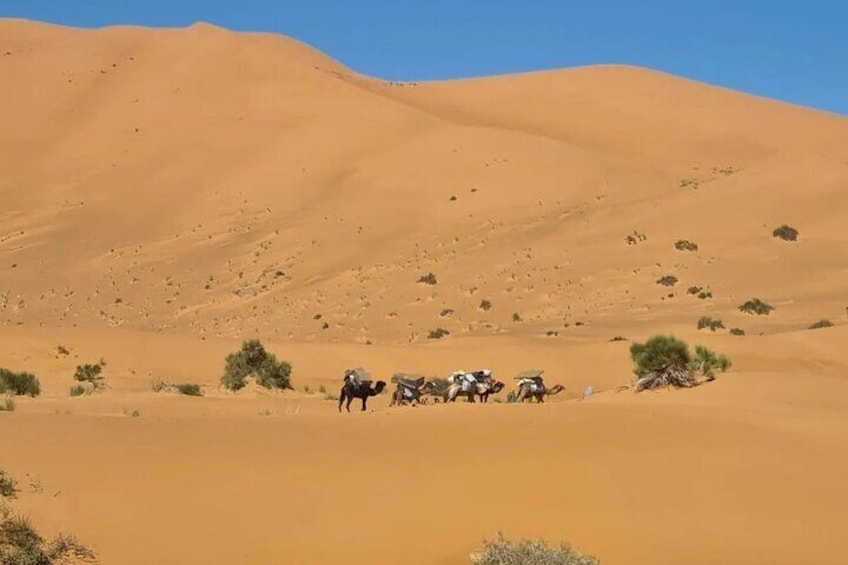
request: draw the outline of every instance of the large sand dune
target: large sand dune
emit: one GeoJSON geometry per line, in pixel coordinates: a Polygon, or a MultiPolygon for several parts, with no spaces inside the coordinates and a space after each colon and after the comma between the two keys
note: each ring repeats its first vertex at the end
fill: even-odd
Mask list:
{"type": "Polygon", "coordinates": [[[72,531],[98,551],[103,563],[393,563],[460,565],[483,538],[497,534],[565,539],[609,564],[746,564],[846,563],[841,549],[848,437],[848,252],[848,119],[636,68],[603,66],[460,81],[392,84],[359,74],[293,39],[261,34],[237,34],[202,24],[178,30],[119,27],[85,30],[0,19],[0,320],[0,366],[38,373],[44,393],[0,415],[0,466],[20,478],[37,477],[43,489],[25,488],[18,503],[45,532],[72,531]],[[444,376],[453,369],[490,366],[503,381],[522,369],[541,365],[567,392],[545,405],[459,405],[389,410],[387,394],[372,400],[370,412],[339,415],[318,387],[337,392],[344,367],[363,364],[385,380],[396,370],[444,376]],[[698,389],[638,395],[616,389],[631,382],[628,346],[657,333],[671,333],[730,355],[732,371],[698,389]],[[273,393],[251,388],[234,395],[216,390],[225,355],[255,336],[292,365],[297,392],[273,393]],[[69,399],[74,367],[104,357],[109,388],[101,394],[69,399]],[[204,399],[150,392],[154,378],[201,383],[204,399]],[[767,317],[741,313],[737,306],[755,296],[776,307],[767,317]],[[719,332],[695,329],[701,315],[724,320],[719,332]],[[801,232],[795,243],[772,237],[782,223],[801,232]],[[676,250],[677,240],[697,242],[697,251],[676,250]],[[671,288],[655,283],[668,274],[679,279],[671,288]],[[442,340],[427,339],[440,326],[451,333],[442,340]],[[428,272],[437,277],[435,286],[416,281],[428,272]],[[686,291],[695,285],[710,293],[702,299],[686,291]],[[822,318],[836,327],[807,330],[822,318]]]}

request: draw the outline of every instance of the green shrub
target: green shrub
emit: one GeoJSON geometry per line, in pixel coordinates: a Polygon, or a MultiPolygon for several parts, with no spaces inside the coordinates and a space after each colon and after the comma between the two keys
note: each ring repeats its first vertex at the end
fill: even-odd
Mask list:
{"type": "Polygon", "coordinates": [[[699,246],[695,243],[688,240],[679,240],[675,242],[675,249],[682,251],[697,251],[699,246]]]}
{"type": "Polygon", "coordinates": [[[690,286],[687,290],[687,294],[693,295],[697,295],[698,293],[702,291],[702,287],[694,286],[690,286]]]}
{"type": "Polygon", "coordinates": [[[745,313],[760,315],[768,315],[775,308],[770,305],[762,301],[758,297],[747,301],[738,307],[739,310],[745,313]]]}
{"type": "Polygon", "coordinates": [[[93,391],[100,391],[105,385],[105,379],[102,375],[102,369],[103,363],[101,362],[96,364],[86,364],[81,366],[77,366],[74,376],[75,380],[84,383],[90,384],[93,391]]]}
{"type": "Polygon", "coordinates": [[[657,280],[656,283],[663,286],[673,286],[678,283],[678,278],[673,275],[666,275],[657,280]]]}
{"type": "Polygon", "coordinates": [[[519,313],[515,312],[517,313],[513,313],[512,318],[513,322],[520,322],[522,319],[519,313]]]}
{"type": "Polygon", "coordinates": [[[823,319],[812,324],[809,328],[810,329],[817,329],[831,327],[835,325],[829,320],[825,319],[823,319]]]}
{"type": "Polygon", "coordinates": [[[450,331],[440,327],[434,330],[430,330],[428,334],[428,339],[440,339],[450,334],[450,331]]]}
{"type": "Polygon", "coordinates": [[[507,540],[500,533],[495,541],[485,540],[480,550],[472,556],[471,561],[474,565],[599,565],[600,561],[595,556],[582,555],[576,551],[568,544],[563,543],[556,547],[551,547],[543,540],[522,540],[516,543],[507,540]]]}
{"type": "Polygon", "coordinates": [[[437,285],[437,279],[435,275],[431,272],[420,277],[417,282],[430,285],[437,285]]]}
{"type": "Polygon", "coordinates": [[[718,355],[705,347],[698,345],[695,349],[695,355],[690,364],[690,370],[694,372],[699,372],[709,380],[715,379],[715,371],[726,372],[731,365],[729,358],[723,355],[718,355]]]}
{"type": "Polygon", "coordinates": [[[630,349],[631,358],[634,364],[634,373],[636,377],[635,392],[666,387],[679,387],[688,388],[700,384],[698,377],[699,373],[709,381],[714,379],[716,370],[724,372],[730,367],[730,361],[726,356],[716,354],[701,346],[696,346],[695,355],[691,355],[685,342],[672,336],[659,335],[651,338],[645,344],[633,343],[630,349]]]}
{"type": "Polygon", "coordinates": [[[775,229],[772,231],[773,237],[779,238],[785,241],[796,241],[799,233],[796,229],[785,224],[775,229]]]}
{"type": "Polygon", "coordinates": [[[486,311],[492,308],[492,304],[489,300],[485,299],[483,299],[478,307],[482,310],[486,311]]]}
{"type": "Polygon", "coordinates": [[[178,392],[183,395],[194,396],[198,397],[203,396],[201,388],[198,384],[184,383],[174,385],[178,392]]]}
{"type": "Polygon", "coordinates": [[[278,362],[275,356],[267,352],[259,340],[248,340],[243,343],[240,351],[230,354],[226,357],[224,373],[221,379],[221,385],[226,389],[235,391],[239,390],[245,386],[248,378],[254,378],[256,383],[263,387],[271,389],[291,389],[290,377],[291,371],[291,364],[286,361],[278,362]]]}
{"type": "Polygon", "coordinates": [[[703,300],[704,299],[710,298],[712,297],[712,293],[708,291],[702,291],[697,294],[698,298],[703,300]]]}
{"type": "Polygon", "coordinates": [[[645,344],[633,343],[630,348],[631,358],[635,364],[634,372],[638,377],[643,377],[651,373],[663,370],[668,367],[687,367],[691,360],[686,343],[672,336],[660,336],[651,337],[645,344]]]}
{"type": "Polygon", "coordinates": [[[744,330],[739,328],[732,328],[729,333],[732,335],[737,336],[742,336],[746,335],[744,330]]]}
{"type": "Polygon", "coordinates": [[[0,394],[8,393],[14,395],[35,397],[39,395],[41,391],[39,381],[33,374],[24,372],[16,373],[0,367],[0,394]]]}
{"type": "Polygon", "coordinates": [[[708,328],[714,332],[718,329],[724,329],[725,326],[721,320],[715,320],[708,316],[704,316],[699,319],[697,326],[697,329],[701,329],[708,328]]]}
{"type": "Polygon", "coordinates": [[[78,397],[84,395],[86,392],[86,388],[81,385],[77,385],[70,388],[70,396],[73,397],[78,397]]]}

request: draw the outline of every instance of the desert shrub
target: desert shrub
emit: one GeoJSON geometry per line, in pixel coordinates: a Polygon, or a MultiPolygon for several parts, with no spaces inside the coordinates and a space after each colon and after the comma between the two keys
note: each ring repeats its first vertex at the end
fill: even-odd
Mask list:
{"type": "Polygon", "coordinates": [[[554,330],[549,330],[546,332],[546,336],[551,337],[557,337],[559,334],[559,332],[554,330]]]}
{"type": "Polygon", "coordinates": [[[483,299],[478,307],[482,310],[486,311],[492,308],[492,304],[489,300],[485,299],[483,299]]]}
{"type": "Polygon", "coordinates": [[[698,293],[702,291],[702,288],[697,286],[690,286],[687,290],[687,294],[693,295],[697,295],[698,293]]]}
{"type": "Polygon", "coordinates": [[[428,339],[440,339],[450,334],[450,331],[440,327],[433,330],[430,330],[428,334],[428,339]]]}
{"type": "Polygon", "coordinates": [[[33,374],[24,372],[18,373],[0,367],[0,394],[8,393],[13,395],[34,397],[39,395],[41,391],[39,381],[33,374]]]}
{"type": "Polygon", "coordinates": [[[16,481],[5,471],[0,468],[0,496],[7,498],[15,498],[17,491],[16,481]]]}
{"type": "Polygon", "coordinates": [[[697,326],[697,329],[701,329],[708,328],[714,332],[718,329],[724,329],[725,326],[721,320],[715,320],[708,316],[704,316],[699,319],[697,326]]]}
{"type": "Polygon", "coordinates": [[[256,383],[263,387],[273,389],[291,389],[290,377],[291,371],[291,364],[286,361],[278,362],[274,355],[267,352],[259,340],[249,340],[243,342],[240,351],[228,355],[225,360],[225,369],[220,383],[226,389],[235,391],[239,390],[245,386],[248,378],[254,378],[256,383]]]}
{"type": "Polygon", "coordinates": [[[775,308],[770,305],[762,301],[758,297],[747,301],[738,307],[739,310],[745,313],[760,315],[768,315],[775,308]]]}
{"type": "Polygon", "coordinates": [[[697,251],[698,247],[697,243],[692,242],[688,240],[677,240],[674,245],[677,250],[684,251],[697,251]]]}
{"type": "Polygon", "coordinates": [[[47,565],[74,562],[74,563],[95,561],[95,554],[71,536],[60,535],[50,541],[46,540],[38,533],[29,520],[21,516],[15,515],[7,508],[0,516],[0,564],[7,565],[47,565]]]}
{"type": "Polygon", "coordinates": [[[656,283],[663,286],[674,286],[678,282],[678,278],[673,275],[666,275],[657,280],[656,283]]]}
{"type": "Polygon", "coordinates": [[[614,336],[613,338],[609,339],[609,342],[614,342],[627,341],[627,338],[626,338],[622,336],[614,336]]]}
{"type": "Polygon", "coordinates": [[[70,388],[70,396],[73,397],[78,397],[84,395],[86,392],[86,388],[81,385],[77,385],[70,388]]]}
{"type": "Polygon", "coordinates": [[[15,411],[16,407],[15,400],[11,397],[6,397],[0,404],[0,412],[11,412],[15,411]]]}
{"type": "Polygon", "coordinates": [[[809,329],[817,329],[831,327],[835,325],[829,320],[825,319],[813,323],[810,327],[809,325],[809,329]]]}
{"type": "Polygon", "coordinates": [[[722,372],[726,372],[729,368],[731,364],[729,358],[724,355],[717,354],[703,346],[698,345],[695,349],[695,354],[691,361],[689,369],[694,372],[698,372],[705,376],[708,380],[714,380],[716,371],[722,372]]]}
{"type": "Polygon", "coordinates": [[[513,322],[520,322],[522,319],[519,313],[515,312],[517,313],[513,313],[512,318],[513,322]]]}
{"type": "Polygon", "coordinates": [[[779,238],[785,241],[796,241],[799,233],[796,229],[784,224],[779,227],[774,229],[772,233],[774,237],[779,238]]]}
{"type": "Polygon", "coordinates": [[[702,291],[697,294],[698,298],[703,300],[704,299],[711,298],[713,294],[709,291],[702,291]]]}
{"type": "Polygon", "coordinates": [[[57,354],[64,356],[66,356],[70,354],[70,352],[67,348],[62,345],[58,345],[60,346],[57,346],[57,354]]]}
{"type": "Polygon", "coordinates": [[[153,392],[169,392],[198,397],[203,395],[200,385],[188,383],[178,383],[174,384],[168,383],[162,380],[159,380],[153,383],[152,388],[153,392]]]}
{"type": "Polygon", "coordinates": [[[81,383],[90,384],[92,388],[92,391],[100,391],[105,385],[105,379],[102,375],[102,362],[95,364],[88,364],[77,366],[74,378],[81,383]]]}
{"type": "Polygon", "coordinates": [[[725,371],[730,365],[729,358],[714,353],[700,346],[696,346],[695,357],[691,355],[685,342],[672,336],[659,335],[651,338],[645,343],[632,343],[630,350],[631,358],[634,364],[634,373],[636,377],[635,392],[666,387],[680,387],[687,388],[699,385],[699,374],[709,380],[713,380],[715,370],[725,371]]]}
{"type": "Polygon", "coordinates": [[[745,335],[745,331],[743,329],[737,328],[732,328],[729,333],[732,335],[737,336],[743,336],[745,335]]]}
{"type": "Polygon", "coordinates": [[[419,278],[417,282],[430,285],[437,285],[437,279],[435,275],[431,271],[429,274],[423,275],[419,278]]]}
{"type": "Polygon", "coordinates": [[[449,308],[444,308],[440,313],[440,317],[446,317],[454,313],[454,310],[449,308]]]}
{"type": "Polygon", "coordinates": [[[568,544],[563,543],[555,547],[551,547],[543,540],[522,540],[516,543],[505,539],[500,533],[495,541],[484,540],[481,550],[472,556],[471,562],[476,565],[599,565],[600,561],[593,556],[582,555],[576,551],[568,544]]]}

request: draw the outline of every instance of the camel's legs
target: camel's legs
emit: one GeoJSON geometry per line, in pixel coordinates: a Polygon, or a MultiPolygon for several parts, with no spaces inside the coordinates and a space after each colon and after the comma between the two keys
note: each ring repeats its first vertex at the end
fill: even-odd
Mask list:
{"type": "Polygon", "coordinates": [[[344,387],[343,387],[340,392],[338,408],[339,412],[341,412],[344,401],[346,396],[344,387]]]}
{"type": "Polygon", "coordinates": [[[362,407],[361,411],[366,411],[367,397],[367,396],[362,398],[362,407]]]}
{"type": "Polygon", "coordinates": [[[352,395],[347,397],[346,408],[347,412],[350,412],[350,406],[354,398],[352,395]]]}

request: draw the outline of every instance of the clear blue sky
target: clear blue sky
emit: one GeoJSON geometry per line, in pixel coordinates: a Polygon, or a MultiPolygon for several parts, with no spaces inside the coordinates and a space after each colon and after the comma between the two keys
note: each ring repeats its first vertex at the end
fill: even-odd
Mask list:
{"type": "Polygon", "coordinates": [[[848,116],[848,0],[689,0],[513,0],[238,0],[0,0],[0,16],[19,17],[82,27],[122,24],[179,27],[203,20],[229,29],[283,33],[312,45],[355,70],[384,79],[417,80],[466,77],[602,63],[636,64],[735,89],[848,116]]]}

